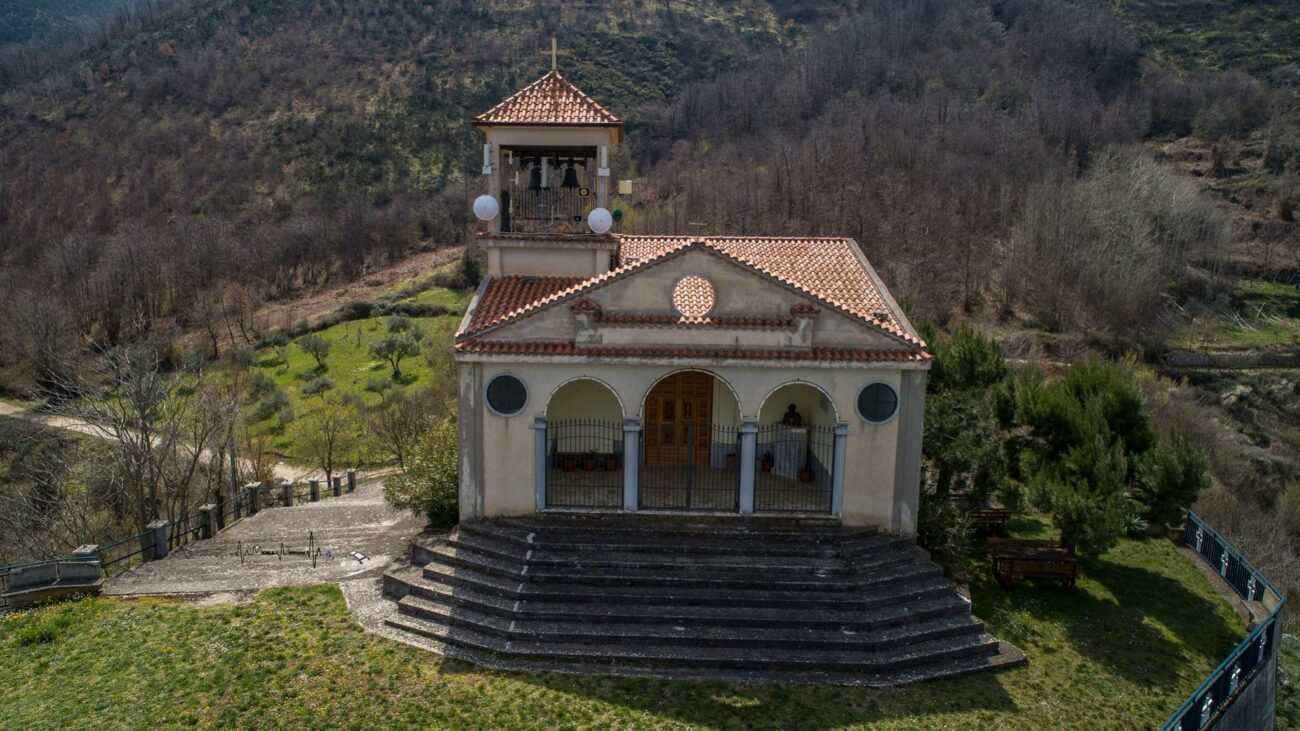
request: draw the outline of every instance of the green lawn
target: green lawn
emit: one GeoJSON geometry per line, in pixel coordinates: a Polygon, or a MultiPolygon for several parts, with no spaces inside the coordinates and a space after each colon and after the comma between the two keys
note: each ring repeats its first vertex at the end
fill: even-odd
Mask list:
{"type": "MultiPolygon", "coordinates": [[[[157,600],[88,599],[0,619],[0,670],[8,690],[0,696],[0,715],[11,728],[241,727],[374,728],[831,728],[1142,728],[1158,725],[1244,635],[1243,624],[1190,562],[1163,540],[1126,541],[1092,564],[1075,594],[1068,595],[1049,585],[1021,585],[1005,593],[990,582],[984,561],[969,562],[976,611],[995,635],[1019,645],[1030,657],[1026,667],[886,690],[657,681],[489,672],[365,633],[351,620],[339,591],[333,586],[268,590],[248,605],[198,608],[157,600]]],[[[1030,518],[1012,526],[1021,535],[1044,534],[1044,521],[1030,518]]]]}
{"type": "MultiPolygon", "coordinates": [[[[273,348],[257,350],[258,368],[273,379],[289,397],[295,416],[300,419],[317,407],[324,393],[355,395],[367,403],[376,403],[380,397],[366,388],[370,382],[391,380],[391,369],[387,363],[371,354],[371,345],[387,335],[388,317],[375,317],[337,324],[314,333],[331,343],[324,369],[318,368],[316,361],[298,345],[298,338],[282,349],[285,357],[282,361],[273,348]],[[313,394],[304,392],[304,388],[320,377],[328,378],[334,387],[325,392],[313,394]]],[[[443,342],[449,348],[450,337],[460,319],[460,314],[410,319],[429,339],[429,348],[443,342]]],[[[270,431],[274,436],[273,448],[278,454],[302,460],[309,459],[293,440],[292,429],[281,428],[278,417],[274,415],[258,423],[259,428],[270,431]]],[[[431,375],[423,354],[402,359],[400,384],[405,387],[426,385],[431,375]]],[[[442,297],[450,290],[431,290],[419,296],[442,297]]],[[[249,406],[250,418],[256,418],[257,404],[249,406]]]]}
{"type": "Polygon", "coordinates": [[[1206,349],[1215,351],[1262,350],[1292,349],[1300,345],[1300,288],[1266,280],[1249,280],[1244,282],[1241,291],[1241,307],[1235,307],[1238,317],[1231,317],[1225,314],[1200,318],[1176,338],[1175,345],[1195,350],[1206,349]]]}

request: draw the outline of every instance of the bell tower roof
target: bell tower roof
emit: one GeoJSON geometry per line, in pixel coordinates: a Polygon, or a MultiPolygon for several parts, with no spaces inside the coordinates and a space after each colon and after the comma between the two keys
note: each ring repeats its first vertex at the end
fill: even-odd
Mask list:
{"type": "Polygon", "coordinates": [[[556,71],[552,70],[475,118],[473,123],[479,127],[505,125],[528,126],[597,126],[622,128],[622,121],[556,71]]]}

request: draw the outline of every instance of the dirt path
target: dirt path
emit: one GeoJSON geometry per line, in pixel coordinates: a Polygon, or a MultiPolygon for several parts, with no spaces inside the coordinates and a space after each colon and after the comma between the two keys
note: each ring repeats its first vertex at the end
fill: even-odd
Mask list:
{"type": "MultiPolygon", "coordinates": [[[[0,416],[19,419],[50,428],[65,430],[94,437],[100,439],[113,439],[111,432],[92,423],[73,417],[35,411],[25,406],[0,399],[0,416]]],[[[300,482],[323,473],[317,469],[281,463],[276,463],[273,467],[273,476],[292,482],[300,482]]]]}

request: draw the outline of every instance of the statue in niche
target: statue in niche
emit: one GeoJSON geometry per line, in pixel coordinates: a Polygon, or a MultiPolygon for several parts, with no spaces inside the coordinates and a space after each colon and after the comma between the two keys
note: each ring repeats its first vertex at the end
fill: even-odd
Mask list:
{"type": "Polygon", "coordinates": [[[791,427],[798,427],[802,426],[802,416],[797,412],[795,404],[790,404],[782,420],[783,425],[791,427]]]}

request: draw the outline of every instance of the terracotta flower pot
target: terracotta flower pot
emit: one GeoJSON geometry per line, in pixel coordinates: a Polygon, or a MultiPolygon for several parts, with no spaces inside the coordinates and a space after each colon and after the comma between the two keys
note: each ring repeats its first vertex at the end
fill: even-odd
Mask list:
{"type": "Polygon", "coordinates": [[[805,483],[809,483],[813,481],[814,474],[812,469],[801,469],[798,474],[799,481],[805,483]]]}
{"type": "Polygon", "coordinates": [[[766,460],[766,459],[761,462],[761,467],[762,471],[766,473],[770,473],[774,466],[774,462],[771,460],[766,460]]]}
{"type": "Polygon", "coordinates": [[[734,470],[736,467],[737,459],[735,454],[726,454],[725,457],[725,466],[727,470],[734,470]]]}
{"type": "Polygon", "coordinates": [[[605,470],[610,471],[616,471],[619,466],[619,461],[616,456],[610,455],[605,458],[604,463],[605,470]]]}
{"type": "Polygon", "coordinates": [[[582,461],[582,469],[585,471],[594,471],[596,467],[596,459],[593,457],[584,457],[582,461]]]}
{"type": "Polygon", "coordinates": [[[563,472],[572,472],[576,470],[577,464],[576,460],[567,458],[561,460],[561,467],[563,472]]]}

